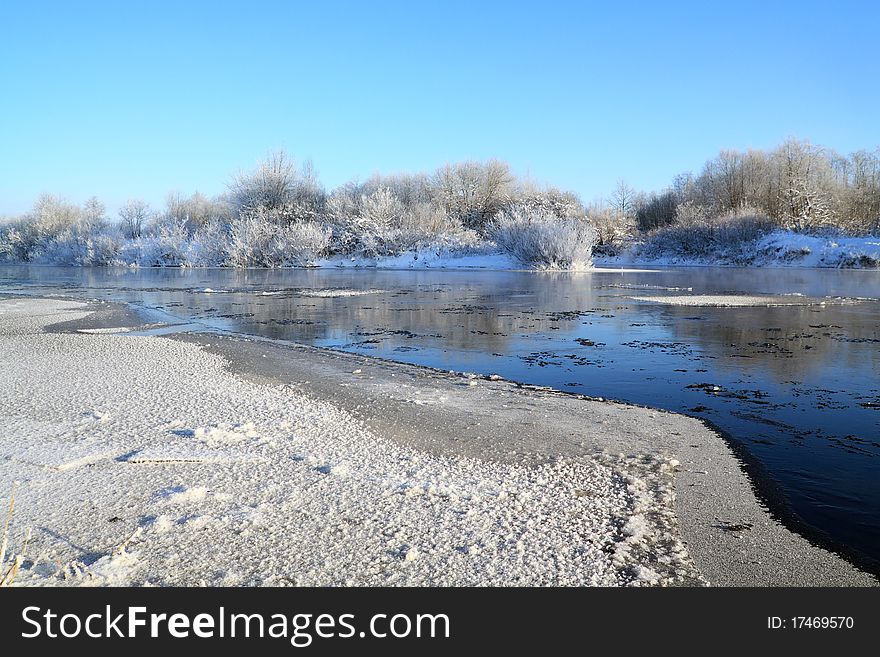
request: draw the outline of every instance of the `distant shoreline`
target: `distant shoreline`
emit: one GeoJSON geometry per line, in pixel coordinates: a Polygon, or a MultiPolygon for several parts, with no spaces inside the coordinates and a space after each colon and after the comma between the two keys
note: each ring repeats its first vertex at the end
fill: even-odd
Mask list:
{"type": "Polygon", "coordinates": [[[638,241],[614,255],[593,253],[592,267],[573,269],[544,269],[528,265],[499,250],[452,253],[432,250],[406,251],[393,256],[370,257],[340,255],[314,259],[310,262],[276,267],[234,267],[183,260],[161,265],[122,261],[105,264],[84,264],[57,262],[0,261],[0,265],[41,266],[81,266],[147,268],[240,269],[281,269],[290,268],[407,270],[522,271],[557,273],[574,273],[609,270],[628,270],[640,267],[659,268],[696,267],[840,269],[874,271],[880,270],[880,237],[813,236],[789,231],[774,231],[752,246],[738,248],[734,253],[723,250],[696,255],[651,250],[651,246],[638,241]]]}

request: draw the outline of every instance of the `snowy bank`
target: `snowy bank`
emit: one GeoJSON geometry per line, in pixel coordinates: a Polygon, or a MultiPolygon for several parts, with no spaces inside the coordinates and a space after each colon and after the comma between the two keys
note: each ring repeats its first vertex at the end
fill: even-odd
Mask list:
{"type": "Polygon", "coordinates": [[[18,481],[10,544],[10,554],[24,554],[16,585],[614,585],[700,581],[671,526],[652,523],[649,518],[671,504],[671,493],[655,497],[641,479],[619,469],[612,460],[581,456],[528,465],[431,454],[390,442],[337,406],[282,385],[257,384],[227,371],[225,360],[191,343],[153,337],[44,332],[46,325],[87,316],[85,305],[62,300],[0,300],[0,385],[4,391],[3,439],[0,443],[0,504],[18,481]],[[33,533],[25,548],[25,528],[33,533]]]}
{"type": "Polygon", "coordinates": [[[880,268],[880,237],[849,237],[829,235],[823,236],[779,230],[770,233],[755,241],[744,244],[731,245],[719,244],[708,248],[698,255],[679,255],[653,251],[647,248],[645,243],[635,243],[616,256],[597,256],[593,258],[597,265],[614,266],[652,265],[657,266],[747,266],[823,268],[880,268]]]}
{"type": "Polygon", "coordinates": [[[820,237],[784,231],[776,231],[761,240],[756,246],[756,262],[761,263],[771,263],[778,266],[857,268],[880,268],[880,237],[820,237]]]}

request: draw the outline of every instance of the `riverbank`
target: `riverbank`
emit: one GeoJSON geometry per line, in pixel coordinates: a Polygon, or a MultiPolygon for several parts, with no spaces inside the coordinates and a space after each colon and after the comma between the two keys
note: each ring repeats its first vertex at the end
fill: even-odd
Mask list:
{"type": "MultiPolygon", "coordinates": [[[[683,246],[672,243],[667,251],[658,251],[649,243],[637,241],[623,248],[615,255],[593,255],[594,270],[624,270],[642,266],[715,266],[787,268],[877,269],[880,265],[880,237],[849,237],[841,235],[820,236],[777,230],[752,243],[724,245],[714,243],[707,251],[677,248],[683,246]]],[[[481,253],[465,254],[452,254],[428,250],[374,258],[337,256],[318,260],[313,264],[320,268],[438,269],[527,270],[531,268],[505,253],[494,251],[487,245],[481,253]]]]}
{"type": "MultiPolygon", "coordinates": [[[[824,236],[777,230],[755,240],[728,244],[721,242],[698,245],[669,239],[665,242],[655,235],[615,247],[615,255],[594,253],[591,267],[558,271],[627,271],[640,266],[659,267],[708,267],[880,269],[880,237],[852,237],[830,234],[824,236]]],[[[276,269],[288,268],[418,270],[466,270],[535,271],[534,265],[525,264],[500,249],[494,242],[483,240],[477,244],[456,249],[429,247],[401,251],[394,255],[379,256],[349,255],[316,256],[276,265],[276,269]]],[[[152,253],[157,249],[131,246],[127,252],[92,260],[85,256],[55,258],[42,256],[29,263],[0,257],[0,265],[95,266],[137,268],[233,268],[222,258],[204,258],[205,249],[194,245],[163,245],[161,258],[152,253]]]]}
{"type": "Polygon", "coordinates": [[[775,230],[755,240],[729,243],[711,241],[707,245],[695,239],[685,231],[677,235],[682,241],[664,236],[662,232],[648,237],[645,241],[634,243],[613,256],[601,256],[594,258],[596,264],[602,266],[620,267],[644,265],[661,266],[713,266],[794,268],[880,269],[880,236],[852,237],[837,234],[816,235],[784,230],[775,230]]]}
{"type": "Polygon", "coordinates": [[[200,334],[164,338],[68,332],[135,325],[115,306],[113,316],[67,301],[0,301],[0,352],[4,389],[11,390],[3,419],[14,439],[4,445],[0,481],[6,490],[21,479],[12,527],[34,529],[19,583],[198,584],[679,584],[766,585],[875,584],[875,580],[829,552],[814,547],[767,516],[723,440],[694,418],[624,405],[578,399],[498,381],[470,379],[354,355],[291,345],[200,334]],[[62,320],[61,333],[44,333],[45,328],[62,320]]]}

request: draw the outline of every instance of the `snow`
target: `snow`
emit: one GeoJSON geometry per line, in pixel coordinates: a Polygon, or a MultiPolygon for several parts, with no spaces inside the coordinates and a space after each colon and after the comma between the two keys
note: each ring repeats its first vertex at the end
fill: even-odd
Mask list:
{"type": "Polygon", "coordinates": [[[381,294],[387,291],[379,289],[368,289],[362,290],[356,289],[328,288],[330,289],[302,290],[298,293],[301,296],[319,298],[339,298],[361,296],[376,294],[381,294]]]}
{"type": "Polygon", "coordinates": [[[880,267],[880,237],[819,237],[784,231],[775,231],[757,243],[758,259],[774,261],[777,266],[826,267],[880,267]]]}
{"type": "Polygon", "coordinates": [[[740,295],[730,294],[710,295],[679,295],[635,296],[627,297],[633,300],[679,306],[726,307],[757,307],[825,305],[831,303],[844,303],[851,302],[844,299],[818,298],[805,297],[800,295],[740,295]]]}
{"type": "Polygon", "coordinates": [[[193,344],[150,336],[44,333],[46,324],[87,315],[83,305],[49,300],[0,301],[0,387],[4,392],[0,465],[0,504],[6,503],[13,481],[19,480],[9,553],[21,551],[25,527],[34,529],[16,585],[627,585],[676,583],[677,573],[694,571],[673,527],[649,521],[652,515],[671,514],[671,492],[658,497],[642,480],[628,473],[624,462],[605,457],[566,457],[539,466],[433,455],[396,445],[335,406],[288,387],[250,382],[227,370],[225,361],[193,344]],[[656,573],[658,563],[670,566],[662,575],[656,573]]]}
{"type": "Polygon", "coordinates": [[[106,327],[103,328],[78,329],[78,332],[88,334],[107,334],[124,333],[136,330],[131,327],[106,327]]]}

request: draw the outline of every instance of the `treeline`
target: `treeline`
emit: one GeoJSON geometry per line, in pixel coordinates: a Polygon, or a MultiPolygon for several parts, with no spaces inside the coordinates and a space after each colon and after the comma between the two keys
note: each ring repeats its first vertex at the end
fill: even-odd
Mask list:
{"type": "Polygon", "coordinates": [[[299,167],[283,152],[272,154],[253,171],[234,177],[226,192],[215,198],[170,194],[163,209],[153,209],[143,201],[131,200],[112,218],[94,197],[80,206],[52,196],[42,196],[29,213],[0,223],[0,258],[7,261],[86,265],[201,266],[300,266],[331,256],[372,259],[408,253],[452,256],[504,251],[524,264],[541,268],[578,268],[590,265],[593,249],[610,256],[631,249],[648,258],[668,255],[691,259],[748,252],[761,237],[778,230],[855,235],[880,234],[880,151],[860,151],[847,157],[793,138],[770,152],[726,150],[707,162],[700,173],[677,175],[666,190],[642,193],[621,181],[607,200],[584,206],[576,194],[515,177],[503,161],[467,162],[447,165],[430,174],[379,175],[327,191],[308,164],[299,167]]]}
{"type": "Polygon", "coordinates": [[[466,162],[444,166],[432,174],[376,175],[364,182],[350,182],[327,193],[309,165],[297,166],[284,152],[272,154],[254,171],[236,176],[225,194],[211,200],[198,193],[191,196],[169,195],[164,209],[156,211],[143,201],[131,200],[120,210],[118,220],[111,221],[100,202],[92,198],[81,207],[52,196],[42,196],[28,214],[7,221],[0,231],[0,256],[13,261],[70,264],[138,264],[148,266],[297,266],[331,255],[370,258],[425,251],[449,255],[491,251],[502,242],[523,262],[540,267],[575,267],[588,265],[594,236],[577,195],[516,178],[504,162],[466,162]]]}
{"type": "Polygon", "coordinates": [[[843,235],[861,236],[880,234],[880,150],[856,152],[848,156],[802,141],[790,139],[771,151],[752,149],[745,151],[725,150],[705,164],[699,174],[687,173],[676,176],[668,188],[659,192],[640,193],[620,181],[608,200],[590,205],[587,213],[598,228],[601,247],[612,250],[623,241],[634,236],[644,238],[659,237],[668,248],[675,248],[677,240],[698,237],[716,229],[722,233],[742,233],[748,236],[772,230],[786,230],[811,233],[832,232],[843,235]]]}

